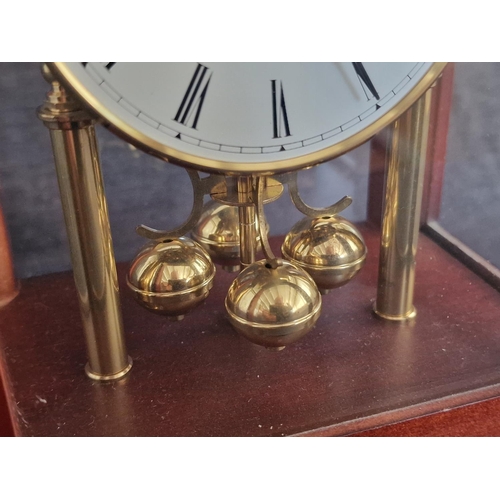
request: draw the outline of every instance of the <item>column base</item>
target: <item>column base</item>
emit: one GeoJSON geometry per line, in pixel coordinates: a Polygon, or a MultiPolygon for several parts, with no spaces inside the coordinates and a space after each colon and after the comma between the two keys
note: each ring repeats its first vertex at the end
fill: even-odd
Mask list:
{"type": "Polygon", "coordinates": [[[383,313],[377,310],[375,305],[373,309],[373,312],[379,317],[386,320],[395,321],[404,321],[412,319],[416,317],[417,313],[417,309],[413,306],[411,310],[407,313],[403,315],[391,315],[383,313]]]}
{"type": "Polygon", "coordinates": [[[114,374],[108,375],[104,375],[96,373],[90,370],[89,362],[85,367],[85,372],[88,377],[94,380],[101,381],[108,381],[115,380],[119,379],[123,377],[129,372],[133,365],[133,361],[129,355],[128,358],[128,365],[122,370],[114,374]]]}

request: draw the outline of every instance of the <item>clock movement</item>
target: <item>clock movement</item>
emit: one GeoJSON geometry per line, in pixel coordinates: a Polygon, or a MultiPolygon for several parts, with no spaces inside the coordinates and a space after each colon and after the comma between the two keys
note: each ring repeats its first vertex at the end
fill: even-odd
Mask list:
{"type": "Polygon", "coordinates": [[[86,374],[97,381],[122,378],[133,366],[125,346],[116,271],[94,127],[97,120],[130,144],[174,165],[186,168],[193,187],[194,203],[187,221],[177,228],[156,229],[142,225],[136,231],[148,241],[132,261],[126,283],[139,303],[148,310],[179,321],[206,298],[217,280],[215,262],[228,272],[237,272],[225,299],[226,316],[234,329],[255,344],[279,351],[310,332],[321,313],[322,294],[346,284],[360,271],[366,258],[366,244],[357,228],[339,214],[353,201],[348,195],[324,208],[314,208],[303,202],[298,189],[297,172],[330,160],[360,145],[390,124],[378,292],[374,312],[386,320],[404,321],[416,315],[413,300],[414,264],[429,118],[430,88],[446,66],[442,63],[49,63],[43,66],[44,77],[53,86],[38,114],[50,130],[87,343],[88,359],[86,374]],[[306,216],[286,236],[279,256],[270,247],[264,206],[282,196],[286,186],[296,208],[306,216]]]}

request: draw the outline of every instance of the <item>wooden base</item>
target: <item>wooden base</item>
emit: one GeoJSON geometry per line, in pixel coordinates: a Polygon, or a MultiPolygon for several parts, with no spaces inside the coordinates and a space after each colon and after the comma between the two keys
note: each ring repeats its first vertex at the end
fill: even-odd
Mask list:
{"type": "Polygon", "coordinates": [[[409,420],[401,423],[385,426],[355,434],[356,437],[461,437],[465,436],[486,437],[500,437],[500,397],[480,403],[472,404],[449,411],[444,411],[428,416],[409,420]]]}
{"type": "MultiPolygon", "coordinates": [[[[134,302],[123,283],[126,265],[119,265],[124,320],[129,351],[135,367],[123,380],[107,383],[91,382],[84,374],[86,359],[80,316],[71,273],[65,273],[24,280],[19,297],[0,310],[2,370],[16,435],[57,436],[242,436],[337,435],[351,434],[490,398],[500,395],[500,294],[424,235],[420,235],[415,302],[417,319],[402,323],[380,320],[371,312],[376,292],[379,234],[375,227],[362,227],[370,253],[364,269],[351,283],[324,296],[323,313],[314,330],[302,340],[280,352],[271,352],[249,343],[234,332],[226,319],[223,300],[234,275],[218,269],[215,286],[205,304],[176,324],[146,311],[134,302]]],[[[491,436],[500,431],[500,420],[487,428],[491,436]]],[[[474,435],[466,427],[461,429],[462,435],[474,435]]]]}

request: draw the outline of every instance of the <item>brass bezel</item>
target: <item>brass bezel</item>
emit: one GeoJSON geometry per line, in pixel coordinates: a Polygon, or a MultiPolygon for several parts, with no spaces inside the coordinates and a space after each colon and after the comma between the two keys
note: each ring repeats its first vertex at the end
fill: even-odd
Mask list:
{"type": "Polygon", "coordinates": [[[335,158],[361,145],[382,129],[394,121],[412,105],[434,82],[440,75],[447,63],[434,63],[423,77],[411,91],[395,106],[373,123],[354,135],[334,145],[313,153],[298,156],[291,159],[270,162],[248,163],[219,161],[185,153],[162,144],[131,127],[110,111],[99,104],[91,93],[84,88],[65,63],[48,63],[53,72],[69,90],[73,91],[81,101],[103,120],[103,124],[117,135],[147,153],[161,158],[171,163],[204,171],[222,173],[232,175],[242,175],[254,174],[267,175],[300,169],[313,166],[335,158]]]}

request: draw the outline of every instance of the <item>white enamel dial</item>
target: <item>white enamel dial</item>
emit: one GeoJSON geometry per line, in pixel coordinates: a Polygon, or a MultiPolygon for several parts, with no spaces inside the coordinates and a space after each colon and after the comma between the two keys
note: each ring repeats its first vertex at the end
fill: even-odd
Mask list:
{"type": "Polygon", "coordinates": [[[289,170],[315,164],[338,155],[368,139],[377,129],[393,120],[420,95],[438,74],[434,63],[216,63],[212,62],[168,63],[90,63],[56,63],[54,67],[65,83],[70,86],[114,129],[142,148],[175,162],[196,166],[202,169],[235,172],[268,172],[289,170]]]}

